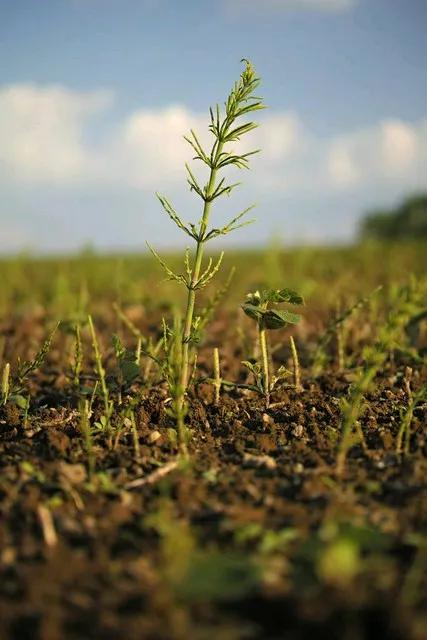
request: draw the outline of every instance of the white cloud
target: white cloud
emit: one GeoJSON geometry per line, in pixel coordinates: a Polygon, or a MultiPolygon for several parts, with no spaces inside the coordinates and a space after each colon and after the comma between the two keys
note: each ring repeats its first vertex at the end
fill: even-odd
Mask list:
{"type": "Polygon", "coordinates": [[[247,147],[251,147],[256,146],[261,148],[264,157],[269,164],[279,163],[286,159],[290,158],[293,154],[298,153],[304,148],[306,136],[303,126],[299,118],[295,113],[285,112],[281,112],[266,117],[263,122],[263,126],[254,131],[251,137],[250,144],[246,144],[247,147]]]}
{"type": "Polygon", "coordinates": [[[332,144],[327,159],[327,171],[330,177],[332,184],[339,187],[346,187],[357,183],[359,176],[359,172],[354,162],[350,151],[345,144],[332,144]]]}
{"type": "Polygon", "coordinates": [[[261,126],[255,133],[256,145],[262,149],[261,157],[255,159],[254,181],[258,182],[261,191],[268,189],[275,192],[295,196],[302,195],[308,192],[320,195],[360,191],[366,188],[378,189],[387,188],[407,190],[427,187],[427,119],[416,123],[410,123],[395,119],[385,119],[370,127],[325,138],[314,136],[296,114],[282,113],[266,117],[261,126]],[[281,146],[282,139],[289,143],[281,146]]]}
{"type": "MultiPolygon", "coordinates": [[[[17,85],[0,89],[0,183],[9,200],[0,209],[3,245],[15,246],[28,244],[22,229],[42,234],[35,221],[43,221],[48,213],[53,247],[60,228],[68,243],[80,227],[84,240],[99,235],[99,227],[107,229],[105,215],[110,215],[115,236],[123,245],[134,237],[125,220],[139,220],[142,202],[145,208],[144,227],[146,233],[154,225],[162,225],[153,194],[158,189],[170,196],[185,213],[191,201],[186,196],[184,163],[194,155],[182,136],[194,127],[204,143],[209,137],[207,116],[177,104],[158,110],[140,108],[114,121],[113,96],[106,91],[78,92],[62,87],[40,87],[33,85],[17,85]],[[105,111],[109,125],[100,127],[97,121],[105,111]],[[123,219],[117,222],[117,208],[127,201],[128,205],[123,204],[123,219]],[[21,220],[18,229],[14,216],[18,210],[21,220]]],[[[308,232],[312,234],[314,228],[325,235],[328,231],[314,220],[311,213],[334,200],[337,209],[348,205],[354,216],[370,203],[393,198],[409,190],[427,188],[427,119],[413,123],[389,117],[371,126],[328,137],[315,136],[295,112],[264,112],[260,127],[243,139],[239,149],[243,151],[261,147],[262,153],[252,158],[252,173],[238,175],[245,185],[244,191],[233,199],[232,206],[245,205],[253,199],[268,203],[266,217],[272,221],[281,219],[283,202],[291,203],[298,216],[290,224],[298,225],[307,218],[308,232]]],[[[348,225],[344,218],[342,224],[335,220],[334,231],[343,234],[348,225]]],[[[218,215],[227,217],[228,200],[224,200],[218,215]]],[[[46,242],[44,230],[41,242],[46,242]]]]}
{"type": "Polygon", "coordinates": [[[90,116],[107,107],[111,100],[111,95],[104,91],[81,93],[72,91],[60,86],[41,88],[34,85],[16,85],[0,90],[0,161],[8,178],[18,181],[60,183],[81,179],[84,175],[93,173],[97,160],[95,155],[88,152],[84,138],[84,126],[90,116]]]}
{"type": "Polygon", "coordinates": [[[392,171],[398,172],[412,166],[413,163],[416,158],[418,149],[418,136],[413,127],[399,120],[387,120],[382,123],[381,130],[381,149],[385,165],[392,171]]]}
{"type": "MultiPolygon", "coordinates": [[[[0,179],[9,183],[66,186],[80,185],[85,188],[116,186],[152,189],[174,184],[183,177],[183,163],[194,155],[182,136],[194,127],[204,142],[208,139],[206,116],[191,111],[183,106],[175,105],[159,110],[139,109],[110,127],[95,147],[88,143],[96,129],[95,116],[110,107],[114,98],[109,92],[101,91],[82,93],[59,87],[39,87],[32,85],[17,85],[0,90],[0,179]]],[[[411,123],[396,119],[384,119],[372,127],[324,139],[313,136],[295,112],[276,112],[264,116],[261,126],[243,140],[241,150],[261,148],[263,154],[253,159],[255,170],[251,177],[251,184],[262,189],[267,187],[281,193],[297,192],[309,186],[312,191],[343,190],[374,183],[398,182],[405,183],[427,174],[427,121],[411,123]]]]}
{"type": "Polygon", "coordinates": [[[330,143],[325,155],[327,162],[327,171],[330,186],[341,188],[356,185],[361,186],[374,183],[399,182],[403,185],[408,184],[408,188],[413,179],[421,175],[421,170],[427,170],[423,156],[426,151],[426,145],[427,121],[422,121],[416,124],[411,124],[395,119],[385,119],[372,128],[350,133],[337,137],[330,143]]]}
{"type": "Polygon", "coordinates": [[[334,13],[347,11],[352,9],[357,5],[359,0],[223,0],[226,10],[233,14],[245,12],[255,13],[297,11],[304,11],[334,13]]]}
{"type": "Polygon", "coordinates": [[[181,177],[183,164],[191,158],[191,152],[183,137],[192,128],[206,130],[206,118],[192,113],[184,107],[179,105],[173,105],[167,108],[156,111],[141,109],[129,116],[116,133],[114,145],[120,162],[122,178],[137,187],[153,187],[157,186],[165,181],[169,183],[174,182],[181,177]]]}

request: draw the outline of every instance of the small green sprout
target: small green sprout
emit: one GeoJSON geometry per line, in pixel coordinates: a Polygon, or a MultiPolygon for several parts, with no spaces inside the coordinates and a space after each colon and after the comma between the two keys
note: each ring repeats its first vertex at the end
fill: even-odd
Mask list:
{"type": "Polygon", "coordinates": [[[260,292],[249,293],[246,298],[246,303],[242,305],[243,312],[257,322],[260,348],[262,360],[261,365],[246,361],[242,363],[253,373],[258,388],[265,398],[267,407],[269,406],[271,390],[288,373],[282,366],[274,377],[270,375],[269,354],[267,339],[267,330],[278,330],[296,324],[300,321],[301,316],[286,310],[273,308],[269,305],[277,305],[283,303],[295,305],[303,305],[304,301],[301,295],[290,289],[285,288],[275,290],[271,289],[260,292]]]}
{"type": "Polygon", "coordinates": [[[104,405],[104,413],[96,424],[96,426],[105,432],[111,432],[111,418],[113,411],[113,401],[111,400],[107,383],[106,372],[103,363],[97,336],[91,315],[88,315],[88,321],[89,327],[95,359],[95,372],[97,374],[104,405]]]}
{"type": "Polygon", "coordinates": [[[218,405],[220,400],[220,394],[222,382],[221,377],[219,350],[216,346],[213,351],[214,371],[214,383],[213,381],[215,391],[214,402],[215,405],[218,405]]]}
{"type": "Polygon", "coordinates": [[[412,369],[407,366],[404,381],[406,394],[408,401],[407,407],[401,410],[401,422],[396,440],[396,453],[400,454],[405,453],[407,456],[410,452],[411,423],[414,417],[414,412],[417,407],[427,402],[427,384],[422,385],[418,391],[414,392],[411,387],[412,369]]]}
{"type": "Polygon", "coordinates": [[[96,462],[93,447],[93,443],[91,423],[93,396],[91,400],[86,399],[80,399],[79,404],[79,428],[83,438],[85,452],[87,456],[87,461],[88,467],[89,477],[91,480],[95,472],[96,462]]]}
{"type": "Polygon", "coordinates": [[[83,354],[81,338],[81,333],[80,324],[76,323],[73,329],[74,335],[74,349],[73,360],[71,364],[73,387],[78,391],[80,387],[80,377],[82,369],[83,363],[83,354]]]}
{"type": "Polygon", "coordinates": [[[53,337],[59,325],[59,321],[48,337],[44,342],[32,360],[28,361],[22,361],[18,358],[15,376],[11,375],[10,363],[5,363],[1,376],[0,401],[0,406],[4,406],[10,401],[25,412],[25,421],[27,416],[29,406],[29,402],[28,394],[23,396],[28,379],[35,371],[39,369],[45,360],[49,351],[53,337]]]}
{"type": "Polygon", "coordinates": [[[112,338],[112,342],[117,364],[116,382],[119,404],[122,404],[122,396],[124,391],[128,390],[139,375],[140,369],[139,365],[137,361],[138,354],[125,348],[120,338],[117,334],[113,334],[112,338]]]}
{"type": "Polygon", "coordinates": [[[1,388],[1,404],[4,405],[7,403],[9,397],[10,389],[10,363],[6,363],[3,368],[1,388]]]}

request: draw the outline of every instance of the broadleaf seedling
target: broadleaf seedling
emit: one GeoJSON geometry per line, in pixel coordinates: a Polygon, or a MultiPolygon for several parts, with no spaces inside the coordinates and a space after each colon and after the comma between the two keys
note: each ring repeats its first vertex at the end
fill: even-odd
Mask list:
{"type": "Polygon", "coordinates": [[[285,303],[299,306],[304,304],[303,297],[293,290],[285,288],[283,289],[270,289],[247,294],[246,301],[242,306],[244,313],[257,322],[259,341],[261,353],[261,364],[244,361],[243,363],[254,375],[257,387],[265,398],[267,408],[270,402],[270,394],[273,388],[288,372],[282,367],[273,378],[270,371],[267,331],[280,329],[299,323],[301,315],[286,310],[273,308],[270,306],[285,303]]]}

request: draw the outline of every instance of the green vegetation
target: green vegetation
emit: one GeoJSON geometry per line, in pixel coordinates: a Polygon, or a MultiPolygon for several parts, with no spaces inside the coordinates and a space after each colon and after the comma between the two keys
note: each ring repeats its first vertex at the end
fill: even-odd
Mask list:
{"type": "Polygon", "coordinates": [[[384,241],[413,240],[421,240],[427,237],[427,194],[420,194],[406,199],[397,207],[393,209],[384,211],[374,211],[368,214],[363,221],[361,227],[361,237],[363,240],[368,239],[384,241]]]}

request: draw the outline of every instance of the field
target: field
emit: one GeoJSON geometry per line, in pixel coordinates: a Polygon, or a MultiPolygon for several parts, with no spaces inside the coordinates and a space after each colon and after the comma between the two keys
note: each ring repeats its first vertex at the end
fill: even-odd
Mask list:
{"type": "Polygon", "coordinates": [[[282,251],[277,245],[253,252],[228,252],[216,281],[202,290],[198,305],[205,308],[197,343],[198,358],[188,390],[184,453],[172,406],[173,350],[163,324],[176,325],[185,303],[175,283],[165,281],[157,262],[148,256],[102,257],[88,251],[70,259],[11,258],[0,262],[1,361],[0,454],[1,544],[0,567],[0,638],[39,640],[102,638],[185,640],[310,638],[421,640],[426,628],[427,511],[426,504],[426,268],[425,245],[373,246],[282,251]],[[268,333],[270,373],[286,368],[267,401],[243,360],[254,366],[260,359],[256,323],[240,309],[248,292],[286,286],[302,293],[301,323],[268,333]],[[289,338],[294,337],[298,363],[289,338]]]}

